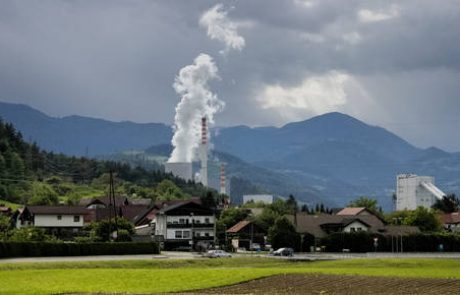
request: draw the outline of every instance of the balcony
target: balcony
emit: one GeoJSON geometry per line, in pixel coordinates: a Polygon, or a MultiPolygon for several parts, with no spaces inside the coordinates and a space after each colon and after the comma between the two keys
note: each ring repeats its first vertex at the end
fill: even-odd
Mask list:
{"type": "MultiPolygon", "coordinates": [[[[192,228],[192,224],[190,223],[168,223],[166,227],[170,229],[175,228],[192,228]]],[[[193,228],[214,228],[214,224],[212,223],[195,223],[194,225],[193,223],[193,228]]]]}

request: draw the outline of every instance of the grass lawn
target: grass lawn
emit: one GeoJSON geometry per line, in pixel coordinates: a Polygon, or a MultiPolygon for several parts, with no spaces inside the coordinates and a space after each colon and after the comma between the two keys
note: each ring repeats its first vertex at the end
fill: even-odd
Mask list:
{"type": "Polygon", "coordinates": [[[0,200],[0,204],[4,204],[4,205],[13,209],[14,210],[18,209],[19,208],[24,206],[19,204],[14,203],[1,199],[0,200]]]}
{"type": "Polygon", "coordinates": [[[141,261],[77,262],[0,264],[1,294],[40,294],[76,292],[96,292],[156,293],[192,290],[227,285],[276,274],[301,273],[314,273],[350,275],[387,276],[437,278],[455,278],[460,279],[460,260],[422,259],[364,259],[317,262],[292,262],[281,260],[248,257],[244,258],[205,260],[163,260],[141,261]]]}

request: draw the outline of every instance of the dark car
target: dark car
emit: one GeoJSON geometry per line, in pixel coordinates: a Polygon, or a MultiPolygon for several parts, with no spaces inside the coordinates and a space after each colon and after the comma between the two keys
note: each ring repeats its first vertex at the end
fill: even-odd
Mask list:
{"type": "Polygon", "coordinates": [[[280,248],[273,252],[274,257],[275,256],[293,256],[294,250],[291,248],[280,248]]]}

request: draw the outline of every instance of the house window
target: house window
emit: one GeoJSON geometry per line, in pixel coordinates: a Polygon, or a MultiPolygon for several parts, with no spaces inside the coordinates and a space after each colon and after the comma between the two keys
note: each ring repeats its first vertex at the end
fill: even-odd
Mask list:
{"type": "Polygon", "coordinates": [[[210,222],[209,218],[205,218],[205,223],[207,224],[211,223],[210,222]]]}
{"type": "Polygon", "coordinates": [[[200,220],[198,219],[194,221],[196,224],[200,224],[200,220]]]}
{"type": "Polygon", "coordinates": [[[186,239],[190,238],[190,232],[188,231],[183,231],[183,238],[186,239]]]}
{"type": "Polygon", "coordinates": [[[178,224],[178,221],[177,220],[173,220],[173,224],[178,224]]]}
{"type": "Polygon", "coordinates": [[[198,232],[196,232],[195,235],[196,237],[200,237],[200,233],[198,232]]]}
{"type": "Polygon", "coordinates": [[[182,231],[175,231],[175,238],[177,239],[181,239],[182,237],[182,231]]]}
{"type": "Polygon", "coordinates": [[[185,219],[181,219],[183,218],[179,219],[179,223],[181,224],[185,224],[185,219]]]}
{"type": "Polygon", "coordinates": [[[209,233],[206,232],[205,235],[205,237],[209,237],[209,233]]]}
{"type": "Polygon", "coordinates": [[[57,220],[62,220],[62,215],[57,215],[57,220]]]}
{"type": "Polygon", "coordinates": [[[357,231],[362,231],[363,230],[360,226],[359,228],[358,226],[357,231]]]}
{"type": "Polygon", "coordinates": [[[74,216],[74,222],[80,222],[80,216],[74,216]]]}
{"type": "Polygon", "coordinates": [[[355,232],[356,231],[355,227],[351,227],[350,230],[350,232],[355,232]]]}

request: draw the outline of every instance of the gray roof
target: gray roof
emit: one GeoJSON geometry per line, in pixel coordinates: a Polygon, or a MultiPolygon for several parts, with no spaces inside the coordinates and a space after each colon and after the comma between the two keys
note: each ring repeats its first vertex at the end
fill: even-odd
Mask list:
{"type": "Polygon", "coordinates": [[[63,215],[83,215],[88,213],[87,209],[85,207],[79,206],[27,206],[26,208],[31,214],[40,215],[56,214],[63,215]]]}
{"type": "MultiPolygon", "coordinates": [[[[296,230],[300,233],[308,233],[313,235],[318,238],[324,237],[328,234],[322,229],[322,225],[331,224],[342,224],[344,227],[354,221],[359,221],[364,224],[370,226],[370,232],[379,232],[385,229],[385,225],[382,220],[377,217],[373,215],[347,216],[349,215],[331,215],[327,214],[311,215],[301,213],[296,215],[297,223],[296,230]]],[[[294,223],[294,216],[292,215],[287,216],[290,221],[294,223]]]]}

